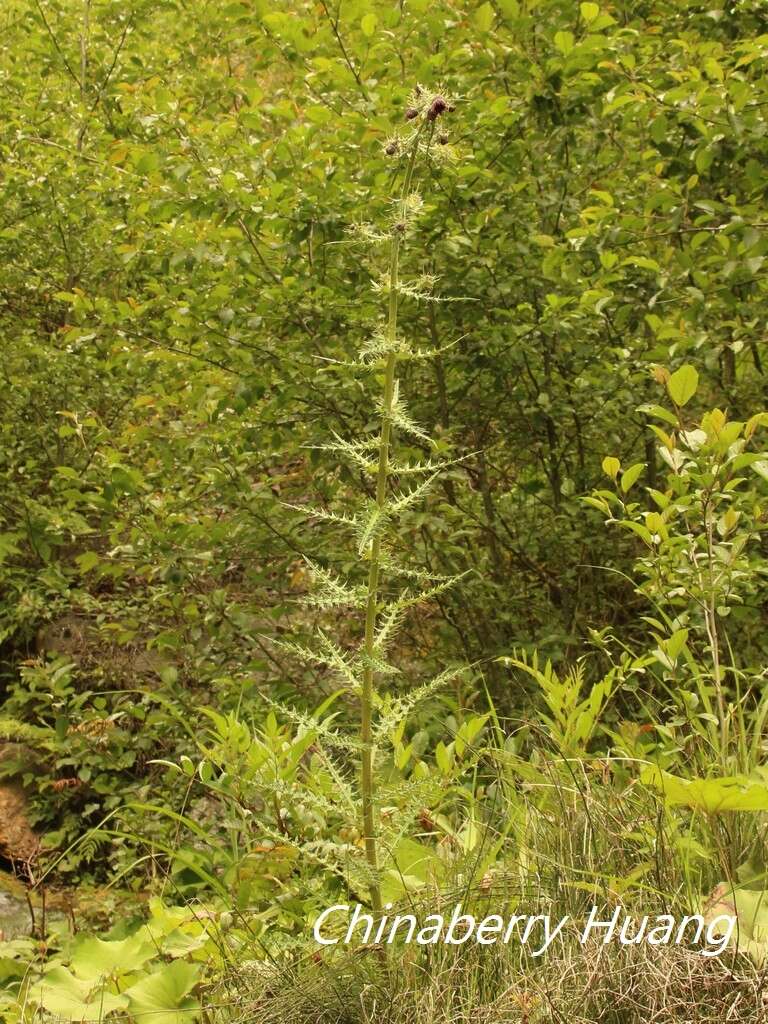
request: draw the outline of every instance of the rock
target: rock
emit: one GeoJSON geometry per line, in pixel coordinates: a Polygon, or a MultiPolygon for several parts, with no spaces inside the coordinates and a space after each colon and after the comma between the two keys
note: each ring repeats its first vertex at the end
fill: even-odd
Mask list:
{"type": "Polygon", "coordinates": [[[22,871],[34,862],[39,850],[39,840],[28,822],[26,811],[27,804],[24,792],[21,786],[12,782],[1,782],[0,787],[0,857],[10,862],[16,870],[22,871]]]}

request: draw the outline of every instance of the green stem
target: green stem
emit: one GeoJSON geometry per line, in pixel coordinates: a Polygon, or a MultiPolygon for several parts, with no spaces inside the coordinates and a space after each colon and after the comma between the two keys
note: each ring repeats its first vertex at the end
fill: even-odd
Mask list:
{"type": "Polygon", "coordinates": [[[713,667],[713,676],[717,701],[720,732],[720,755],[724,766],[727,761],[727,751],[729,740],[729,732],[725,698],[723,690],[720,661],[718,627],[716,605],[716,588],[714,580],[714,549],[713,510],[709,498],[704,508],[707,544],[708,568],[708,585],[704,603],[705,625],[710,645],[713,667]]]}
{"type": "MultiPolygon", "coordinates": [[[[375,687],[373,665],[380,582],[381,538],[377,532],[371,544],[366,606],[364,646],[364,662],[361,701],[361,781],[363,828],[366,858],[372,875],[370,890],[372,908],[377,915],[382,909],[381,893],[377,878],[378,871],[377,824],[375,816],[375,788],[373,746],[373,710],[375,687]]],[[[375,499],[378,510],[383,513],[387,502],[390,448],[392,440],[392,414],[395,390],[396,350],[400,249],[403,233],[395,225],[392,235],[389,272],[389,302],[386,334],[388,350],[385,368],[375,499]]],[[[410,192],[421,129],[413,140],[401,194],[398,222],[405,220],[407,199],[410,192]]]]}

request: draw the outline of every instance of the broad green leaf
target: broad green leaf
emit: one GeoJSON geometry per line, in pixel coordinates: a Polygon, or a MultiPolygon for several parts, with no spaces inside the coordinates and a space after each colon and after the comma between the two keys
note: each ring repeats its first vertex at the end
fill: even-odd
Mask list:
{"type": "Polygon", "coordinates": [[[28,998],[30,1002],[40,1006],[49,1013],[73,1022],[98,1021],[112,1011],[125,1010],[130,1003],[126,995],[117,995],[107,991],[103,985],[92,979],[84,980],[77,978],[63,965],[48,970],[39,981],[30,984],[28,998]]]}
{"type": "Polygon", "coordinates": [[[100,563],[101,559],[97,552],[89,551],[80,555],[75,559],[79,570],[83,573],[89,572],[91,570],[100,563]]]}
{"type": "Polygon", "coordinates": [[[638,407],[637,411],[660,419],[676,427],[678,422],[673,413],[661,406],[653,404],[646,404],[638,407]]]}
{"type": "Polygon", "coordinates": [[[474,15],[473,20],[478,29],[483,32],[488,32],[493,26],[495,18],[495,14],[493,6],[487,1],[477,9],[474,15]]]}
{"type": "Polygon", "coordinates": [[[622,266],[630,265],[653,271],[657,273],[661,271],[661,268],[657,261],[647,257],[639,256],[631,256],[622,261],[622,266]]]}
{"type": "Polygon", "coordinates": [[[621,477],[621,489],[623,493],[627,493],[640,476],[645,467],[645,463],[636,463],[625,471],[621,477]]]}
{"type": "Polygon", "coordinates": [[[739,776],[705,779],[700,778],[684,779],[653,766],[641,771],[641,781],[661,791],[668,804],[684,806],[710,814],[715,814],[730,811],[768,811],[768,784],[751,780],[744,776],[739,776]]]}
{"type": "Polygon", "coordinates": [[[646,514],[645,521],[647,529],[653,534],[658,534],[665,538],[667,533],[665,521],[660,513],[652,511],[646,514]]]}
{"type": "Polygon", "coordinates": [[[361,28],[364,35],[369,38],[374,35],[378,21],[376,14],[369,12],[361,18],[361,28]]]}
{"type": "Polygon", "coordinates": [[[144,978],[126,990],[125,995],[129,1002],[130,1012],[138,1024],[190,1024],[199,1017],[199,1001],[189,994],[196,983],[199,975],[200,966],[179,959],[144,978]]]}
{"type": "Polygon", "coordinates": [[[555,33],[554,40],[555,47],[564,55],[567,55],[573,49],[575,40],[572,32],[568,31],[559,31],[555,33]]]}
{"type": "Polygon", "coordinates": [[[581,15],[585,22],[590,23],[599,15],[599,6],[597,3],[589,2],[582,2],[580,5],[580,9],[581,15]]]}
{"type": "Polygon", "coordinates": [[[481,837],[481,831],[474,819],[469,819],[460,834],[460,838],[462,845],[463,852],[466,854],[470,853],[477,845],[481,837]]]}
{"type": "Polygon", "coordinates": [[[733,888],[733,884],[725,883],[718,885],[705,904],[703,910],[704,917],[707,923],[716,925],[722,935],[728,934],[726,918],[736,916],[738,926],[731,932],[730,945],[749,956],[760,966],[764,966],[768,957],[768,891],[764,889],[733,888]]]}
{"type": "Polygon", "coordinates": [[[157,954],[156,948],[143,936],[137,933],[122,940],[103,940],[92,936],[77,938],[70,964],[72,970],[79,978],[91,979],[139,970],[149,959],[157,954]]]}
{"type": "Polygon", "coordinates": [[[685,364],[672,374],[667,382],[667,390],[670,396],[677,406],[684,407],[697,391],[699,377],[697,371],[691,364],[685,364]]]}
{"type": "Polygon", "coordinates": [[[673,660],[677,658],[685,646],[690,631],[686,629],[680,629],[673,633],[666,642],[666,649],[668,653],[673,660]]]}
{"type": "Polygon", "coordinates": [[[621,467],[620,460],[614,457],[606,456],[602,462],[602,469],[611,479],[616,480],[617,475],[621,467]]]}
{"type": "Polygon", "coordinates": [[[393,859],[397,867],[401,872],[418,878],[422,883],[426,883],[441,866],[441,862],[435,853],[430,847],[410,838],[403,838],[397,844],[393,852],[393,859]]]}
{"type": "Polygon", "coordinates": [[[744,432],[747,439],[751,438],[758,426],[763,426],[768,425],[768,413],[762,412],[754,415],[747,421],[744,432]]]}
{"type": "Polygon", "coordinates": [[[629,520],[620,520],[619,525],[635,533],[649,546],[653,546],[653,537],[649,529],[639,523],[629,520]]]}

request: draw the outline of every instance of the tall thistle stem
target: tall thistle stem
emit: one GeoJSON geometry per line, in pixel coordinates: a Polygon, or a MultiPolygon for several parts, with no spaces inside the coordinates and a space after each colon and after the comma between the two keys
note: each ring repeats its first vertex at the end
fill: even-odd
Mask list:
{"type": "MultiPolygon", "coordinates": [[[[378,859],[377,826],[375,814],[375,788],[373,738],[373,710],[375,690],[374,660],[381,571],[381,535],[377,532],[371,541],[366,604],[361,710],[361,785],[363,828],[366,858],[372,876],[370,891],[372,908],[377,915],[382,909],[381,891],[378,881],[378,859]]],[[[389,298],[386,331],[387,346],[379,440],[375,498],[377,510],[383,514],[387,504],[390,469],[390,448],[392,441],[392,418],[395,394],[397,355],[397,326],[399,306],[399,264],[404,225],[422,129],[418,128],[412,140],[390,245],[389,270],[389,298]]]]}

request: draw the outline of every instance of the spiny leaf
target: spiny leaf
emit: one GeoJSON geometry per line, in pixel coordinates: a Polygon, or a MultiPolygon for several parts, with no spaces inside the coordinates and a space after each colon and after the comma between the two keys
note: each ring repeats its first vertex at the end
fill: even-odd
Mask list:
{"type": "Polygon", "coordinates": [[[345,657],[343,652],[338,648],[321,632],[319,636],[322,650],[315,650],[295,641],[285,640],[265,636],[264,639],[293,655],[306,664],[315,665],[332,668],[337,672],[349,687],[356,689],[358,685],[358,676],[353,665],[345,657]]]}
{"type": "Polygon", "coordinates": [[[400,674],[401,670],[390,663],[375,655],[367,655],[364,650],[360,652],[360,663],[363,668],[369,667],[376,673],[380,675],[391,676],[400,674]]]}
{"type": "Polygon", "coordinates": [[[390,467],[392,474],[397,476],[425,473],[429,473],[436,474],[452,466],[458,465],[465,461],[470,456],[463,456],[455,459],[434,461],[430,459],[423,462],[411,464],[401,464],[394,461],[390,467]]]}
{"type": "Polygon", "coordinates": [[[308,595],[303,599],[305,604],[325,608],[344,606],[360,606],[366,601],[366,589],[360,585],[351,586],[347,581],[342,579],[336,574],[320,566],[309,558],[304,557],[317,587],[317,591],[308,595]]]}
{"type": "Polygon", "coordinates": [[[384,509],[375,504],[371,504],[367,519],[363,521],[358,533],[358,551],[362,556],[366,552],[374,537],[383,530],[390,516],[390,508],[384,509]]]}
{"type": "Polygon", "coordinates": [[[327,510],[314,507],[303,506],[282,502],[283,507],[299,512],[310,518],[315,518],[358,529],[360,524],[357,517],[344,514],[333,513],[327,510]]]}
{"type": "Polygon", "coordinates": [[[417,705],[444,689],[451,682],[466,672],[466,666],[459,666],[446,669],[430,680],[412,690],[406,695],[396,695],[388,694],[381,701],[379,717],[374,733],[377,743],[384,738],[402,721],[408,716],[417,705]]]}
{"type": "Polygon", "coordinates": [[[434,474],[409,492],[401,495],[390,502],[388,510],[390,516],[397,516],[418,502],[430,488],[436,478],[437,474],[434,474]]]}
{"type": "Polygon", "coordinates": [[[418,439],[428,444],[432,443],[428,434],[409,417],[402,402],[398,399],[393,405],[391,411],[390,418],[394,426],[402,432],[418,439]]]}

